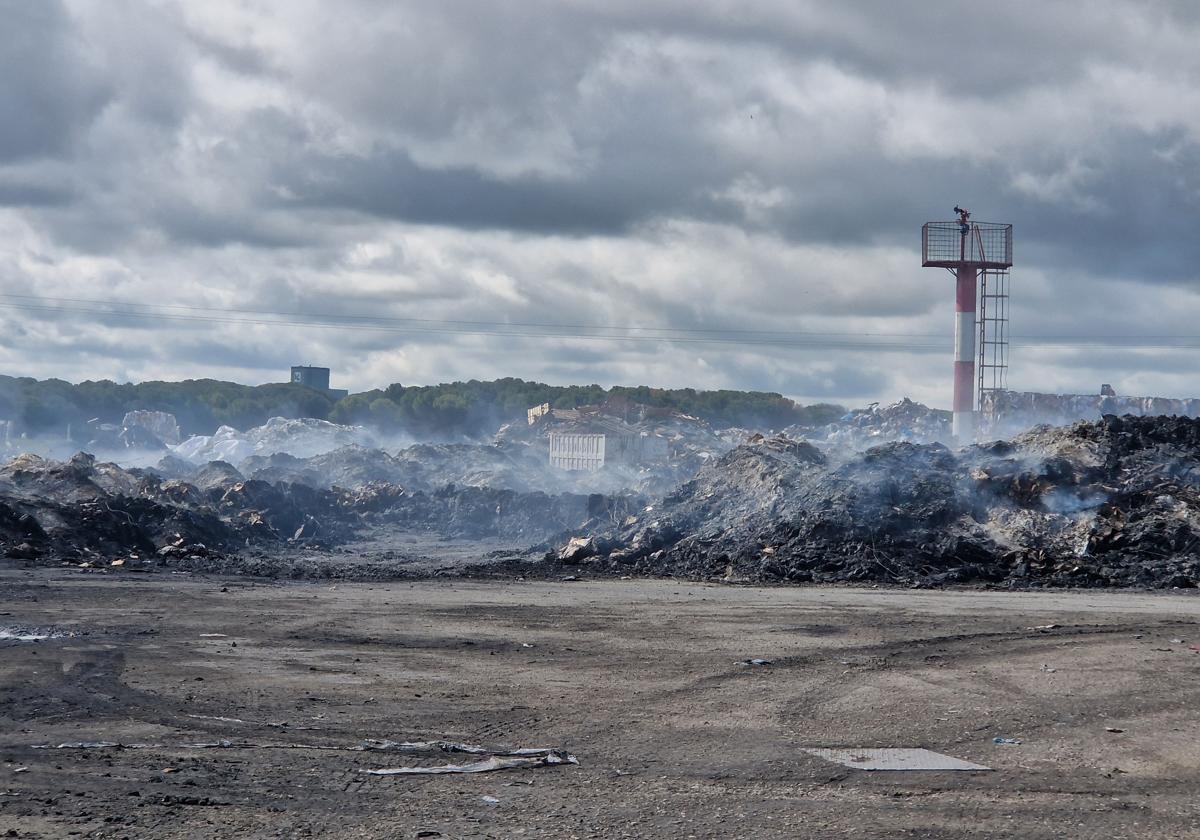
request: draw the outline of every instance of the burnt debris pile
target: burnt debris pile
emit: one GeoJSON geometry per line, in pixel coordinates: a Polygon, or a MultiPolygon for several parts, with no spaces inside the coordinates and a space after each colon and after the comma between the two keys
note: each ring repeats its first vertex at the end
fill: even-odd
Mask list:
{"type": "Polygon", "coordinates": [[[864,408],[850,411],[837,420],[817,429],[790,427],[784,430],[784,435],[813,439],[837,448],[863,449],[887,442],[902,440],[923,443],[949,443],[951,439],[951,412],[933,409],[905,398],[897,402],[884,406],[874,403],[864,408]]]}
{"type": "MultiPolygon", "coordinates": [[[[941,417],[915,404],[903,403],[847,421],[845,441],[751,434],[723,453],[712,452],[664,494],[564,492],[588,487],[597,474],[548,471],[534,444],[512,441],[495,446],[460,444],[417,445],[393,453],[352,445],[304,457],[275,452],[199,464],[170,453],[153,468],[124,468],[81,453],[63,462],[24,454],[0,466],[0,555],[24,562],[232,569],[236,557],[357,552],[366,544],[389,552],[403,533],[466,542],[479,560],[495,547],[521,558],[535,545],[548,559],[532,566],[514,559],[511,571],[559,573],[563,566],[613,574],[674,575],[708,579],[801,582],[866,582],[932,586],[952,584],[1190,587],[1200,584],[1200,418],[1126,416],[1056,428],[1042,426],[1011,439],[953,450],[941,443],[886,438],[940,433],[941,417]],[[862,434],[887,441],[860,450],[862,434]]],[[[626,464],[609,481],[637,474],[646,465],[626,464]]]]}
{"type": "Polygon", "coordinates": [[[755,437],[699,471],[695,478],[618,526],[591,534],[597,548],[585,562],[605,571],[713,578],[807,582],[855,581],[915,585],[982,583],[1025,585],[1193,587],[1200,581],[1200,419],[1108,416],[1101,421],[1060,428],[1039,427],[1014,439],[952,450],[939,443],[890,442],[859,452],[823,448],[785,437],[755,437]]]}
{"type": "Polygon", "coordinates": [[[164,459],[159,469],[125,469],[81,453],[64,462],[22,455],[0,467],[0,556],[29,561],[135,565],[170,565],[254,549],[329,549],[382,529],[429,533],[440,538],[503,539],[520,546],[536,544],[583,525],[592,527],[626,509],[620,500],[580,494],[551,494],[449,484],[429,491],[378,480],[357,481],[349,488],[288,480],[270,481],[246,476],[232,465],[217,461],[197,468],[178,459],[164,459]]]}

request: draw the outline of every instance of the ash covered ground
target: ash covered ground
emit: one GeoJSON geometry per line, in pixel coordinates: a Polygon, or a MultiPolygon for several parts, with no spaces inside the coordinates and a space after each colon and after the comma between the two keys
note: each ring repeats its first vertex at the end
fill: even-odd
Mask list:
{"type": "Polygon", "coordinates": [[[829,427],[759,434],[743,429],[714,430],[691,418],[673,418],[658,430],[671,440],[672,458],[661,463],[609,467],[592,474],[549,469],[543,442],[530,431],[508,428],[493,443],[427,444],[382,449],[360,430],[312,421],[282,421],[244,435],[229,430],[184,442],[149,466],[123,466],[82,453],[61,461],[22,453],[0,466],[0,554],[16,565],[71,565],[118,571],[186,570],[280,577],[386,578],[437,574],[531,576],[627,575],[770,582],[859,582],[927,586],[970,584],[1032,586],[1195,587],[1200,579],[1200,420],[1169,417],[1111,417],[1067,427],[1039,427],[1011,439],[952,450],[945,415],[907,402],[851,413],[829,427]],[[205,460],[217,453],[237,461],[205,460]]]}

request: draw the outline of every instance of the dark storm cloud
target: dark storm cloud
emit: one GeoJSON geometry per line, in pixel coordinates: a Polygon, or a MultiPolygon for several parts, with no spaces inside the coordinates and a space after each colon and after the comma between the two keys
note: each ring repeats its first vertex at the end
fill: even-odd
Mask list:
{"type": "MultiPolygon", "coordinates": [[[[856,77],[883,96],[906,85],[932,85],[948,102],[974,103],[1015,121],[1038,118],[1021,110],[1021,91],[1077,83],[1098,60],[1143,69],[1146,43],[1164,29],[1188,27],[1186,7],[1158,4],[1140,13],[1129,4],[1100,3],[1089,16],[1061,6],[975,7],[969,15],[938,3],[754,4],[736,16],[726,4],[533,3],[521,15],[495,4],[413,2],[304,7],[272,22],[303,41],[299,56],[228,38],[160,11],[153,39],[178,38],[178,52],[212,57],[239,77],[282,86],[298,103],[248,111],[235,122],[212,126],[213,112],[194,100],[191,79],[172,63],[177,49],[161,43],[130,67],[114,61],[100,74],[80,48],[84,35],[114,35],[136,8],[116,5],[110,24],[69,20],[56,4],[10,3],[23,48],[6,50],[18,83],[5,86],[14,118],[3,120],[10,155],[55,152],[93,120],[112,89],[132,121],[158,121],[170,131],[159,148],[113,148],[80,161],[80,175],[130,181],[106,214],[88,206],[104,236],[75,235],[83,243],[120,238],[104,221],[118,218],[125,229],[154,228],[179,241],[211,246],[233,241],[268,246],[296,244],[308,231],[265,226],[256,210],[277,206],[265,184],[287,188],[292,207],[349,209],[377,217],[427,224],[575,234],[624,232],[650,219],[680,217],[763,226],[795,241],[854,243],[911,237],[913,222],[958,201],[986,202],[982,212],[1024,220],[1028,246],[1093,235],[1079,246],[1098,271],[1125,267],[1092,245],[1115,241],[1104,222],[1083,226],[1057,203],[1012,196],[1008,181],[1027,165],[1042,166],[1048,178],[1062,162],[1033,142],[978,159],[959,149],[903,157],[880,150],[878,113],[866,114],[861,136],[823,136],[771,74],[797,75],[822,62],[856,77]],[[216,210],[192,200],[193,181],[170,169],[140,173],[124,162],[179,153],[179,123],[186,118],[222,137],[203,160],[228,193],[226,206],[216,210]],[[759,219],[743,219],[719,193],[741,174],[788,189],[790,200],[759,219]],[[330,154],[314,147],[321,128],[296,108],[318,102],[368,137],[368,149],[330,154]],[[735,117],[799,135],[789,155],[714,135],[714,124],[735,117]],[[689,50],[660,49],[664,39],[697,39],[689,50]]],[[[1155,237],[1171,228],[1196,192],[1180,175],[1197,152],[1196,138],[1174,129],[1111,131],[1091,125],[1099,149],[1088,194],[1138,201],[1138,235],[1161,261],[1155,237]],[[1174,162],[1154,154],[1175,130],[1174,162]]],[[[1177,274],[1193,261],[1190,254],[1152,273],[1177,274]]],[[[30,184],[13,198],[56,193],[30,184]]],[[[849,89],[844,110],[854,112],[861,104],[849,89]]],[[[86,222],[67,216],[63,225],[77,228],[86,222]]]]}
{"type": "MultiPolygon", "coordinates": [[[[1194,253],[1171,248],[1197,199],[1191,164],[1198,154],[1196,127],[1148,125],[1097,113],[1055,138],[1029,91],[1061,91],[1065,102],[1099,62],[1155,75],[1145,52],[1162,32],[1193,25],[1183,7],[1159,5],[1142,13],[1129,4],[1102,4],[1093,15],[1029,4],[1022,9],[983,7],[956,16],[941,4],[763,5],[736,19],[718,4],[607,9],[556,4],[522,16],[482,7],[412,3],[405,14],[382,14],[378,31],[348,25],[367,45],[336,37],[314,48],[311,68],[296,73],[315,97],[329,99],[338,114],[417,139],[380,141],[364,152],[293,156],[273,174],[301,207],[333,207],[416,223],[548,233],[622,233],[657,217],[728,221],[775,232],[794,242],[913,242],[918,220],[947,217],[950,205],[968,202],[986,217],[1017,221],[1026,254],[1084,263],[1096,273],[1121,275],[1140,268],[1151,282],[1193,277],[1194,253]],[[1010,135],[994,150],[970,146],[990,140],[986,132],[905,154],[882,149],[883,120],[904,120],[905,103],[897,91],[936,90],[944,110],[962,106],[964,124],[985,114],[1010,135]],[[868,107],[856,137],[850,125],[831,137],[820,132],[821,115],[798,112],[772,84],[771,73],[798,75],[823,62],[860,80],[860,89],[846,91],[845,112],[868,107]],[[562,171],[504,171],[506,147],[527,125],[533,147],[558,131],[570,141],[562,171]],[[789,197],[769,212],[747,219],[722,194],[740,175],[786,189],[789,197]],[[1029,189],[1079,163],[1088,175],[1065,196],[1029,189]],[[492,132],[480,153],[453,154],[473,120],[492,132]],[[781,153],[775,137],[756,155],[753,121],[779,135],[797,133],[797,144],[781,153]],[[736,119],[746,128],[745,144],[735,137],[714,135],[715,122],[736,119]],[[690,50],[659,49],[657,40],[701,38],[690,50]],[[440,144],[443,163],[417,162],[431,156],[424,143],[440,144]],[[873,90],[884,103],[866,106],[852,98],[873,90]],[[384,46],[394,34],[414,50],[384,46]],[[1138,211],[1132,225],[1119,221],[1130,205],[1138,211]]],[[[1104,108],[1102,81],[1094,81],[1092,108],[1104,108]]],[[[1181,75],[1163,72],[1164,98],[1181,75]]],[[[557,150],[547,147],[543,164],[553,170],[557,150]]]]}
{"type": "Polygon", "coordinates": [[[0,206],[17,207],[63,207],[78,199],[77,194],[68,188],[17,176],[0,177],[0,206]]]}
{"type": "Polygon", "coordinates": [[[0,122],[0,163],[60,154],[67,150],[94,120],[111,95],[111,88],[95,76],[84,41],[71,25],[61,3],[54,0],[27,3],[23,0],[0,0],[0,122]]]}
{"type": "Polygon", "coordinates": [[[427,169],[415,165],[405,152],[396,150],[370,157],[312,159],[307,170],[279,173],[300,205],[311,207],[341,207],[381,217],[423,224],[447,225],[463,228],[497,228],[546,233],[620,233],[640,219],[648,218],[671,207],[663,195],[654,193],[650,185],[643,183],[634,195],[622,190],[619,184],[585,185],[530,178],[502,181],[466,167],[427,169]]]}

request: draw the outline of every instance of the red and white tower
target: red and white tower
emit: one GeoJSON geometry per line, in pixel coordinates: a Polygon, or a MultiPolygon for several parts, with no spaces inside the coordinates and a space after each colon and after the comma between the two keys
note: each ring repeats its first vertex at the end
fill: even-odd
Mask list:
{"type": "Polygon", "coordinates": [[[922,227],[922,265],[945,268],[955,275],[956,307],[953,411],[952,434],[961,444],[975,441],[976,425],[976,406],[975,387],[978,375],[981,391],[985,383],[983,376],[985,368],[991,368],[993,388],[1007,365],[1005,352],[1007,339],[1003,329],[1007,322],[1007,273],[1012,264],[1012,224],[972,222],[968,210],[955,206],[958,221],[928,222],[922,227]],[[1003,322],[999,322],[995,313],[998,293],[1003,299],[1003,322]],[[979,312],[980,307],[992,301],[992,310],[979,312]],[[999,333],[988,333],[988,325],[1001,328],[999,333]],[[979,294],[980,280],[984,282],[984,294],[979,294]],[[975,344],[978,329],[980,345],[975,344]]]}

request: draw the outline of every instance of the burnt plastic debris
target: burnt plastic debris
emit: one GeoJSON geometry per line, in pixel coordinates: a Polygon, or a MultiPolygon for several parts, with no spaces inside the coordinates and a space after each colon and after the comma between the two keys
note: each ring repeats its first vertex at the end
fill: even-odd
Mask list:
{"type": "Polygon", "coordinates": [[[701,469],[698,474],[646,510],[614,527],[591,533],[609,552],[588,562],[590,571],[758,581],[881,583],[912,586],[968,585],[1193,588],[1200,582],[1200,420],[1180,417],[1108,417],[1063,428],[1039,427],[1015,438],[952,450],[943,445],[894,441],[859,452],[833,452],[784,437],[752,439],[701,469]]]}

